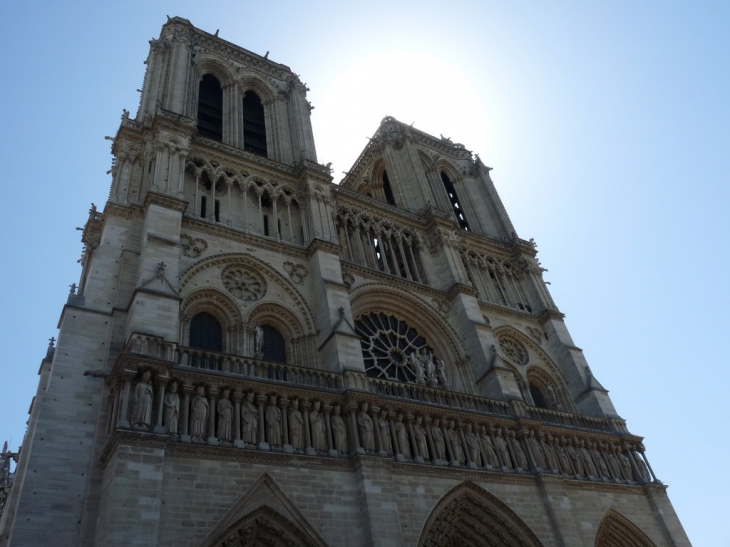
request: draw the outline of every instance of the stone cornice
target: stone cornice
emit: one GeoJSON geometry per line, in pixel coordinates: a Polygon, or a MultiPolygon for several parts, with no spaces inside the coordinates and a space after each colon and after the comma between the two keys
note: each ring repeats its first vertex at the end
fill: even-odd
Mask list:
{"type": "Polygon", "coordinates": [[[290,178],[295,178],[296,174],[295,169],[290,166],[276,161],[244,150],[236,147],[196,135],[192,138],[193,148],[191,151],[191,157],[196,153],[201,153],[203,157],[210,159],[216,159],[216,155],[211,150],[225,154],[224,156],[217,156],[217,159],[222,163],[240,162],[241,168],[252,169],[258,168],[264,169],[271,174],[272,170],[275,174],[280,176],[284,174],[290,178]]]}
{"type": "MultiPolygon", "coordinates": [[[[396,286],[441,300],[449,298],[449,294],[443,291],[436,289],[424,284],[419,283],[391,274],[387,274],[380,271],[347,261],[341,260],[340,263],[343,274],[348,272],[352,275],[356,274],[367,280],[374,280],[380,283],[392,286],[396,286]]],[[[359,283],[358,288],[368,283],[359,283]]]]}
{"type": "Polygon", "coordinates": [[[272,251],[301,260],[307,260],[311,255],[308,249],[306,250],[302,247],[249,232],[245,232],[235,227],[203,220],[197,217],[184,215],[182,221],[182,228],[240,243],[254,246],[258,248],[272,251]]]}
{"type": "Polygon", "coordinates": [[[152,204],[167,208],[179,212],[184,212],[187,207],[188,203],[187,201],[168,195],[162,194],[151,190],[146,193],[144,204],[145,209],[148,209],[152,204]]]}
{"type": "Polygon", "coordinates": [[[348,205],[352,202],[361,210],[367,210],[370,214],[383,219],[388,219],[397,222],[409,222],[415,227],[423,228],[425,224],[424,219],[420,216],[416,214],[358,193],[348,188],[341,186],[333,185],[331,190],[338,200],[342,199],[342,204],[348,205]]]}

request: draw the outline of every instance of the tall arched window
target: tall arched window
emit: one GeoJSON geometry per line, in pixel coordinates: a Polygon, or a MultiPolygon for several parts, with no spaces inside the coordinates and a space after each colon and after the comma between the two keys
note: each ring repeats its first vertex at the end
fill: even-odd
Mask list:
{"type": "Polygon", "coordinates": [[[202,312],[194,316],[190,322],[189,347],[219,352],[223,352],[223,334],[220,322],[212,315],[206,312],[202,312]]]}
{"type": "Polygon", "coordinates": [[[460,228],[469,231],[469,226],[464,213],[462,205],[461,205],[455,188],[451,180],[446,173],[442,171],[440,174],[445,189],[449,198],[460,228]]]}
{"type": "Polygon", "coordinates": [[[383,184],[383,188],[387,204],[395,205],[395,201],[392,189],[387,173],[387,171],[383,170],[383,174],[382,178],[383,184]]]}
{"type": "Polygon", "coordinates": [[[285,340],[278,330],[268,325],[263,325],[262,327],[264,338],[262,350],[264,355],[263,359],[267,361],[282,363],[286,363],[286,355],[285,340]]]}
{"type": "Polygon", "coordinates": [[[199,85],[197,125],[199,135],[219,141],[222,140],[223,125],[222,120],[223,92],[219,80],[211,74],[205,74],[199,85]]]}
{"type": "Polygon", "coordinates": [[[535,406],[542,408],[549,408],[547,403],[546,398],[542,391],[538,386],[531,382],[529,384],[529,390],[535,406]]]}
{"type": "Polygon", "coordinates": [[[266,131],[264,109],[260,97],[253,91],[250,90],[245,92],[243,100],[244,136],[244,150],[267,157],[266,131]]]}

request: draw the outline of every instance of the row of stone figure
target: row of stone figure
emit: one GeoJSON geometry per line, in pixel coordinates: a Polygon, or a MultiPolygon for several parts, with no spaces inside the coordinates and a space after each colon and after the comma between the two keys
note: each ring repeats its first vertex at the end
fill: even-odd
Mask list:
{"type": "MultiPolygon", "coordinates": [[[[232,403],[230,389],[223,389],[220,396],[198,385],[192,398],[186,391],[181,405],[177,382],[173,381],[163,397],[162,430],[185,442],[223,444],[269,450],[340,456],[356,453],[392,457],[397,460],[512,472],[546,472],[593,480],[646,483],[656,480],[645,457],[643,445],[552,435],[541,430],[511,429],[425,416],[413,416],[372,407],[365,403],[348,406],[345,419],[340,406],[254,393],[235,393],[232,403]]],[[[131,424],[134,428],[147,429],[151,426],[153,391],[146,372],[135,388],[131,424]]]]}

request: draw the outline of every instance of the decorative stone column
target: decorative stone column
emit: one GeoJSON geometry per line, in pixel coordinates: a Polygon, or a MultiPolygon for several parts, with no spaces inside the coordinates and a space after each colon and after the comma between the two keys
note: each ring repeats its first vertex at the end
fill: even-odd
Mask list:
{"type": "Polygon", "coordinates": [[[431,425],[432,421],[430,417],[426,415],[424,415],[423,419],[426,435],[428,447],[431,455],[433,455],[431,462],[435,465],[441,465],[441,461],[438,459],[434,444],[431,429],[431,425]]]}
{"type": "Polygon", "coordinates": [[[265,427],[264,404],[267,399],[266,395],[262,394],[258,394],[256,398],[258,406],[258,421],[259,419],[258,435],[259,439],[257,448],[261,450],[269,451],[270,447],[265,438],[265,427]]]}
{"type": "Polygon", "coordinates": [[[360,454],[365,454],[365,450],[361,447],[359,439],[359,432],[357,426],[357,422],[355,414],[357,409],[356,403],[348,402],[346,409],[348,419],[349,431],[348,439],[349,439],[350,453],[351,457],[360,454]]]}
{"type": "Polygon", "coordinates": [[[158,392],[157,415],[156,422],[154,426],[153,432],[162,434],[166,433],[166,429],[163,424],[164,400],[166,386],[169,380],[169,377],[164,377],[160,376],[158,379],[158,392]]]}
{"type": "Polygon", "coordinates": [[[193,386],[187,383],[182,386],[183,396],[182,408],[180,441],[182,442],[191,443],[191,437],[189,434],[189,421],[190,399],[190,395],[192,392],[193,386]]]}
{"type": "Polygon", "coordinates": [[[129,398],[131,387],[131,382],[137,372],[125,370],[123,375],[124,383],[122,399],[121,415],[116,427],[123,428],[130,428],[129,415],[129,398]]]}
{"type": "Polygon", "coordinates": [[[373,406],[370,409],[370,415],[373,422],[375,445],[375,450],[378,455],[383,457],[387,457],[387,454],[383,446],[382,438],[380,430],[379,421],[379,414],[380,410],[379,407],[373,406]]]}
{"type": "Polygon", "coordinates": [[[217,395],[220,393],[216,386],[211,386],[208,392],[209,411],[208,420],[208,431],[207,444],[210,445],[217,446],[219,442],[216,436],[215,425],[217,410],[217,395]]]}
{"type": "Polygon", "coordinates": [[[293,453],[294,450],[289,440],[288,411],[289,401],[284,395],[280,400],[279,404],[282,416],[282,448],[285,453],[293,453]]]}
{"type": "Polygon", "coordinates": [[[328,455],[333,456],[338,456],[338,453],[334,447],[331,426],[331,415],[332,405],[323,404],[323,410],[325,421],[326,435],[326,439],[328,451],[328,455]]]}
{"type": "Polygon", "coordinates": [[[304,430],[304,449],[306,454],[311,455],[316,455],[316,451],[313,447],[311,443],[311,435],[309,415],[309,410],[311,407],[311,403],[306,399],[302,399],[302,413],[304,424],[303,428],[304,430]]]}
{"type": "Polygon", "coordinates": [[[233,392],[234,408],[234,441],[233,446],[236,448],[244,448],[244,443],[241,437],[241,402],[243,398],[243,393],[237,390],[233,392]]]}

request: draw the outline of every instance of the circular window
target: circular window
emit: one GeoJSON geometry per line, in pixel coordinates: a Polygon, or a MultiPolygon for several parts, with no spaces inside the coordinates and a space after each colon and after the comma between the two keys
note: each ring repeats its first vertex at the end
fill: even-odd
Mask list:
{"type": "Polygon", "coordinates": [[[407,382],[414,382],[416,378],[416,372],[410,358],[412,354],[418,355],[424,347],[429,353],[433,353],[423,337],[414,329],[401,320],[393,316],[380,313],[372,313],[359,318],[355,323],[356,332],[360,336],[366,372],[371,377],[382,378],[407,382]]]}
{"type": "Polygon", "coordinates": [[[521,365],[526,365],[529,360],[529,354],[524,344],[508,336],[499,337],[499,344],[501,349],[508,358],[515,363],[521,365]]]}

